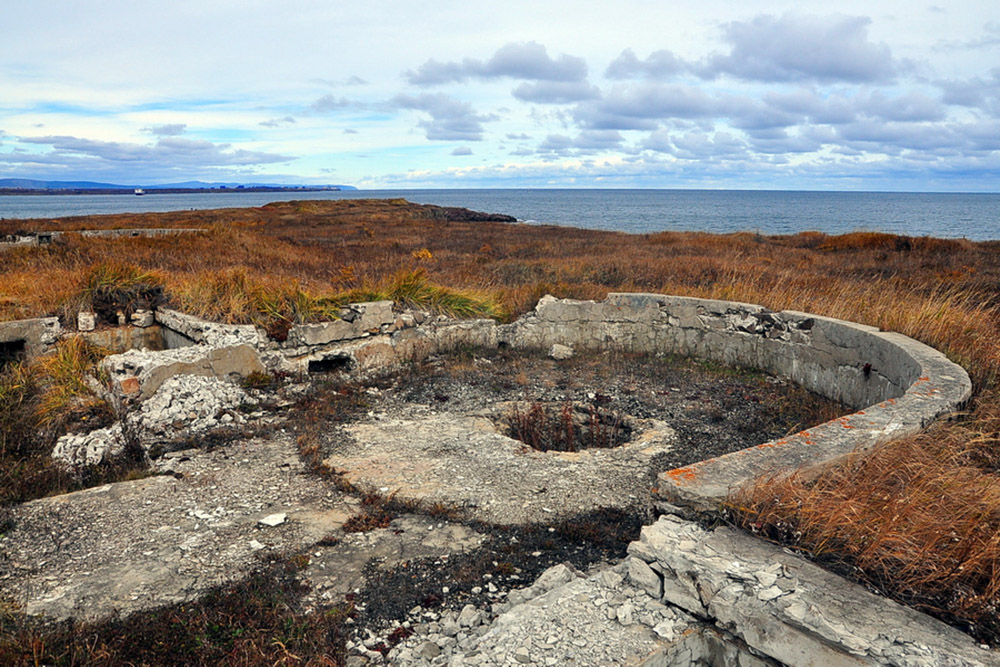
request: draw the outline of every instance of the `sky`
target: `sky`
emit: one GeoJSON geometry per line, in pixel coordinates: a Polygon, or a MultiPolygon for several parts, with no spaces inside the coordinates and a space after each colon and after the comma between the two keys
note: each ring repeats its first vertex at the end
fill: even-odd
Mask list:
{"type": "Polygon", "coordinates": [[[194,180],[253,183],[349,184],[364,189],[443,188],[667,188],[1000,192],[1000,4],[993,0],[931,4],[910,0],[825,1],[621,0],[454,2],[287,0],[102,0],[98,2],[34,0],[6,3],[0,19],[0,177],[98,181],[138,185],[194,180]]]}

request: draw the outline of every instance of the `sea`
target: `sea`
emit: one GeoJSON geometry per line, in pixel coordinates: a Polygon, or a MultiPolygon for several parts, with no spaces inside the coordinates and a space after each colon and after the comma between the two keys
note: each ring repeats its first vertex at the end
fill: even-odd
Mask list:
{"type": "Polygon", "coordinates": [[[1000,240],[1000,193],[919,193],[728,190],[616,189],[438,189],[430,190],[375,190],[260,193],[210,190],[203,193],[128,195],[0,195],[0,219],[54,218],[97,214],[255,207],[274,201],[317,199],[405,198],[411,202],[461,207],[510,215],[527,224],[550,224],[633,233],[651,233],[663,231],[701,231],[719,233],[746,231],[768,235],[781,235],[813,230],[835,235],[855,231],[874,231],[911,236],[1000,240]]]}

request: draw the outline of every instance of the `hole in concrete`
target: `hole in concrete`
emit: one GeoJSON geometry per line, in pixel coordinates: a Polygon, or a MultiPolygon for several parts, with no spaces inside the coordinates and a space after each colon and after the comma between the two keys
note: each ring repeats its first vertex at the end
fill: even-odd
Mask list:
{"type": "Polygon", "coordinates": [[[350,372],[354,366],[353,362],[350,357],[343,355],[338,355],[308,361],[308,373],[350,372]]]}
{"type": "Polygon", "coordinates": [[[24,340],[16,340],[14,341],[0,342],[0,368],[4,367],[9,363],[18,361],[24,358],[26,341],[24,340]]]}
{"type": "Polygon", "coordinates": [[[633,430],[625,416],[621,413],[594,405],[567,401],[560,404],[545,404],[536,402],[525,406],[516,406],[504,416],[503,422],[506,435],[518,440],[539,451],[575,452],[583,449],[619,447],[631,439],[633,430]]]}

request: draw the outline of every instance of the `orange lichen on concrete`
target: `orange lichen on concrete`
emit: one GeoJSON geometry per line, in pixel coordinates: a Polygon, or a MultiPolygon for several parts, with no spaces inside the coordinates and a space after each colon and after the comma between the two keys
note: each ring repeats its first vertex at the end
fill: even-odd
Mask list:
{"type": "Polygon", "coordinates": [[[670,478],[676,482],[693,480],[696,476],[694,469],[691,467],[682,467],[684,468],[679,468],[668,471],[667,474],[670,478]]]}

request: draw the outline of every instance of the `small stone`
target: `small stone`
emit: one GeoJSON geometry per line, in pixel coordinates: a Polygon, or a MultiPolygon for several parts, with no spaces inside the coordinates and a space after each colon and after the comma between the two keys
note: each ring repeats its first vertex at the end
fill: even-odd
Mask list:
{"type": "Polygon", "coordinates": [[[558,361],[566,360],[572,357],[575,351],[569,346],[558,344],[554,344],[550,349],[548,355],[551,358],[558,361]]]}
{"type": "Polygon", "coordinates": [[[458,624],[463,627],[474,627],[479,625],[481,621],[481,614],[477,608],[474,605],[468,604],[463,607],[458,618],[458,624]]]}
{"type": "Polygon", "coordinates": [[[761,571],[754,574],[755,578],[766,588],[773,586],[779,577],[774,572],[761,571]]]}
{"type": "Polygon", "coordinates": [[[138,394],[140,390],[140,384],[138,378],[133,376],[134,377],[127,377],[121,380],[119,384],[122,393],[127,396],[132,396],[138,394]]]}
{"type": "Polygon", "coordinates": [[[417,655],[425,659],[430,660],[441,654],[441,648],[434,641],[426,641],[418,647],[416,651],[417,655]]]}
{"type": "Polygon", "coordinates": [[[517,649],[514,654],[514,658],[519,662],[525,664],[532,662],[529,650],[525,647],[522,646],[517,649]]]}
{"type": "Polygon", "coordinates": [[[283,524],[287,519],[287,513],[276,513],[267,516],[259,520],[259,524],[270,527],[274,527],[283,524]]]}
{"type": "Polygon", "coordinates": [[[757,593],[757,598],[762,601],[769,601],[778,598],[785,594],[785,591],[775,585],[760,591],[757,593]]]}
{"type": "Polygon", "coordinates": [[[634,615],[634,605],[630,602],[626,602],[618,608],[617,615],[618,620],[622,625],[629,626],[634,622],[633,613],[634,615]]]}
{"type": "Polygon", "coordinates": [[[663,621],[653,626],[653,632],[657,634],[660,637],[668,641],[673,641],[675,636],[674,623],[670,621],[663,621]]]}

